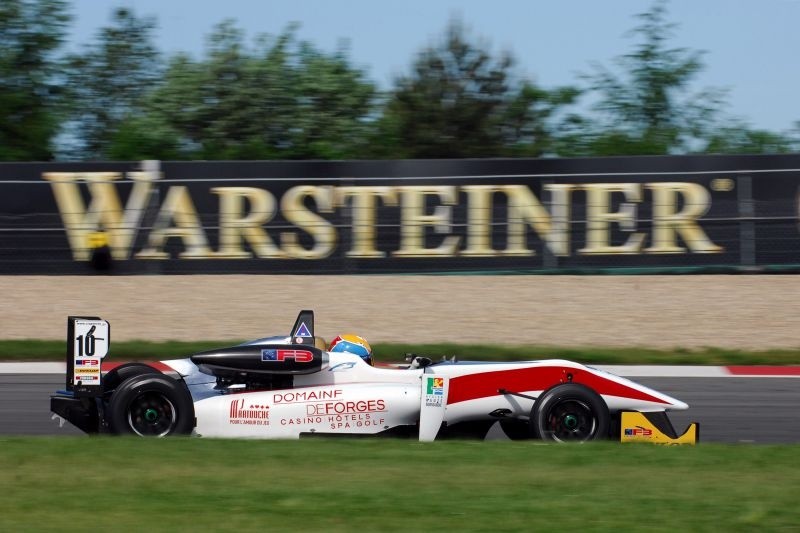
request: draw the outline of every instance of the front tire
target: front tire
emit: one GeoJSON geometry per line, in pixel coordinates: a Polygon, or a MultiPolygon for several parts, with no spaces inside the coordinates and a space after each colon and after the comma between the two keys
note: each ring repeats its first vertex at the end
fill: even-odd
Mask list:
{"type": "Polygon", "coordinates": [[[582,442],[599,439],[607,438],[609,430],[610,418],[609,410],[603,399],[594,391],[582,385],[569,383],[556,386],[540,396],[533,406],[530,419],[531,429],[534,436],[546,441],[565,442],[582,442]]]}
{"type": "Polygon", "coordinates": [[[108,409],[108,422],[111,432],[117,434],[130,434],[145,437],[161,437],[172,435],[190,434],[194,426],[194,410],[191,396],[181,383],[165,375],[148,373],[133,377],[123,382],[112,395],[108,409]]]}

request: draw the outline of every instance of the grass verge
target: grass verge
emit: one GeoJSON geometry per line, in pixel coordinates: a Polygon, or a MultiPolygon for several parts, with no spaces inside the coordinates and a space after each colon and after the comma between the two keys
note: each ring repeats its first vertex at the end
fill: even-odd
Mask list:
{"type": "Polygon", "coordinates": [[[800,520],[795,488],[800,485],[796,446],[742,446],[706,445],[676,448],[599,443],[571,446],[538,444],[531,442],[477,442],[447,441],[430,443],[385,439],[360,440],[240,441],[193,439],[140,440],[124,438],[0,438],[0,531],[187,531],[510,531],[535,530],[628,531],[766,531],[796,528],[800,520]]]}
{"type": "MultiPolygon", "coordinates": [[[[499,346],[464,344],[439,344],[425,345],[403,344],[374,344],[373,348],[377,360],[388,362],[402,361],[404,353],[414,353],[428,356],[436,360],[444,356],[449,358],[455,355],[461,360],[508,361],[547,358],[562,358],[590,364],[680,364],[703,365],[783,365],[800,364],[800,349],[750,351],[715,348],[662,350],[645,348],[612,348],[596,347],[568,348],[533,346],[499,346]]],[[[108,361],[149,360],[159,360],[184,357],[192,353],[235,344],[231,341],[163,342],[123,341],[112,343],[108,361]]],[[[13,361],[63,361],[65,350],[64,341],[21,340],[0,340],[0,360],[13,361]]]]}

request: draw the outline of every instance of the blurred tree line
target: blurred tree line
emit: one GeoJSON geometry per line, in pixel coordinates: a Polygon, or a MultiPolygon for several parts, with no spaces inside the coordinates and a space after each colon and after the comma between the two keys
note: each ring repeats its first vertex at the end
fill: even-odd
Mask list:
{"type": "Polygon", "coordinates": [[[70,20],[67,0],[3,0],[0,4],[0,160],[279,159],[458,158],[483,157],[553,157],[706,153],[782,153],[800,150],[798,131],[778,133],[755,129],[724,114],[725,92],[712,89],[689,92],[703,67],[701,52],[669,47],[674,25],[668,22],[665,3],[659,0],[639,16],[631,34],[635,41],[629,53],[617,59],[613,68],[597,65],[574,86],[545,88],[515,73],[515,57],[509,52],[493,55],[488,44],[472,37],[460,19],[450,21],[439,41],[418,51],[410,71],[398,77],[391,88],[384,92],[349,60],[345,47],[329,54],[298,38],[296,25],[275,36],[263,35],[250,44],[231,20],[220,23],[208,37],[203,58],[180,53],[166,59],[154,43],[155,19],[138,17],[127,7],[114,10],[110,24],[76,52],[62,53],[70,20]]]}

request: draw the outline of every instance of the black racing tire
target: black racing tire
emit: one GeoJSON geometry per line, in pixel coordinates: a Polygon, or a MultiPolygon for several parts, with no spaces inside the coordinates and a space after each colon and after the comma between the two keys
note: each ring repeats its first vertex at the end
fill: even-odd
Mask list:
{"type": "Polygon", "coordinates": [[[133,362],[123,364],[116,367],[105,374],[102,381],[103,391],[108,392],[115,390],[121,384],[125,381],[136,376],[146,374],[160,374],[161,372],[154,368],[146,364],[142,363],[133,362]]]}
{"type": "Polygon", "coordinates": [[[531,430],[534,437],[547,441],[564,442],[582,442],[607,438],[609,434],[610,414],[607,406],[602,397],[592,390],[580,384],[567,383],[555,386],[540,396],[534,404],[530,418],[531,430]]]}
{"type": "Polygon", "coordinates": [[[192,398],[183,384],[166,375],[146,373],[126,380],[113,392],[108,406],[107,419],[110,431],[115,434],[126,435],[136,435],[144,437],[162,437],[172,435],[183,435],[191,433],[194,426],[194,410],[192,398]]]}

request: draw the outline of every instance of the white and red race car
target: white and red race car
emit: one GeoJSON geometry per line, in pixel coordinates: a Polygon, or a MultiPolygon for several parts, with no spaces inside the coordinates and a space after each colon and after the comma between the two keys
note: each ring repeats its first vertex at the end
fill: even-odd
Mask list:
{"type": "Polygon", "coordinates": [[[510,438],[537,438],[552,441],[584,441],[609,438],[674,444],[698,442],[698,426],[694,423],[681,435],[676,433],[665,413],[669,410],[685,410],[688,404],[619,376],[571,361],[549,360],[498,363],[448,360],[434,363],[423,357],[415,357],[406,368],[372,366],[354,353],[325,351],[323,341],[314,335],[314,311],[301,311],[289,335],[265,338],[239,345],[195,354],[185,359],[167,360],[152,364],[127,363],[102,373],[102,360],[108,352],[110,329],[108,322],[97,317],[68,317],[67,388],[51,397],[51,411],[88,433],[130,434],[159,437],[179,434],[231,438],[296,438],[309,436],[362,435],[412,436],[424,442],[447,437],[483,437],[498,428],[510,438]]]}

